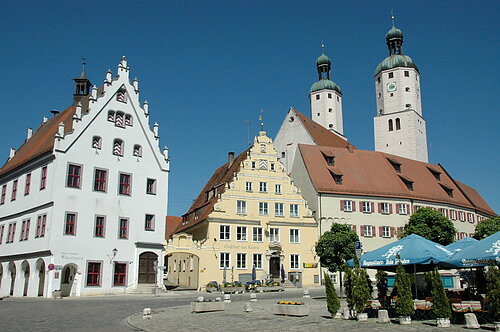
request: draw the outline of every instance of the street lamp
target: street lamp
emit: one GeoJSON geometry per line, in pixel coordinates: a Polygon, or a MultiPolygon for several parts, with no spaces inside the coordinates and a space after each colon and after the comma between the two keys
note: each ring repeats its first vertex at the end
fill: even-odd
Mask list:
{"type": "Polygon", "coordinates": [[[110,263],[113,261],[117,254],[118,250],[119,249],[115,248],[113,249],[112,250],[112,254],[110,258],[110,263]]]}

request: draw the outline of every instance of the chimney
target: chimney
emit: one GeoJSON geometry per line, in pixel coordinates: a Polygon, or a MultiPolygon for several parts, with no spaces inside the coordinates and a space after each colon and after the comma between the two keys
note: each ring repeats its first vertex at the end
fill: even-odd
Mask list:
{"type": "Polygon", "coordinates": [[[15,153],[15,149],[14,148],[10,148],[9,158],[10,160],[13,156],[14,158],[15,153]]]}
{"type": "Polygon", "coordinates": [[[347,148],[349,153],[353,153],[353,146],[352,145],[348,143],[347,148]]]}
{"type": "Polygon", "coordinates": [[[228,155],[228,168],[230,168],[234,162],[234,152],[229,152],[228,155]]]}
{"type": "Polygon", "coordinates": [[[33,133],[32,128],[28,128],[27,131],[27,139],[25,140],[29,140],[32,136],[33,133]]]}

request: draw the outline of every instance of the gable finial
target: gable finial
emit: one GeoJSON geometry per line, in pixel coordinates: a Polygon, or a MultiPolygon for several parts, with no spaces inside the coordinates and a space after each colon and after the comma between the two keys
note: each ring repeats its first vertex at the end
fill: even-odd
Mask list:
{"type": "Polygon", "coordinates": [[[262,109],[261,108],[260,113],[261,113],[259,117],[259,119],[261,126],[261,131],[264,131],[264,127],[263,116],[262,117],[264,110],[262,109]]]}

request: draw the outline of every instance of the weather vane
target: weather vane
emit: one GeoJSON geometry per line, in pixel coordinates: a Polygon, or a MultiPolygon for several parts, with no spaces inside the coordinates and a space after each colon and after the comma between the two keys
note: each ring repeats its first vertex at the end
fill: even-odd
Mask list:
{"type": "Polygon", "coordinates": [[[260,111],[261,113],[259,117],[259,121],[262,123],[260,123],[261,125],[261,130],[264,131],[264,126],[263,117],[262,115],[264,111],[262,108],[260,111]]]}
{"type": "Polygon", "coordinates": [[[322,50],[323,55],[324,53],[324,49],[325,45],[324,44],[324,40],[322,40],[322,45],[321,43],[322,50]]]}
{"type": "Polygon", "coordinates": [[[394,27],[394,22],[395,18],[393,8],[391,8],[391,16],[392,24],[394,27]]]}

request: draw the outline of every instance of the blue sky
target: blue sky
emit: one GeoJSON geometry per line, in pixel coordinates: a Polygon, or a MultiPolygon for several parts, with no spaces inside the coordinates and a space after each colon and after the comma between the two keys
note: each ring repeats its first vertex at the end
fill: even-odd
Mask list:
{"type": "Polygon", "coordinates": [[[321,40],[325,41],[327,54],[332,60],[332,79],[341,86],[343,93],[344,133],[356,147],[373,150],[373,120],[376,110],[373,74],[377,64],[388,55],[384,35],[390,27],[390,10],[394,7],[397,25],[405,35],[403,53],[411,56],[420,69],[423,112],[427,125],[430,163],[441,163],[452,176],[478,190],[496,212],[500,211],[499,182],[499,64],[500,1],[321,1],[97,1],[3,2],[0,18],[0,159],[7,160],[10,146],[18,148],[24,140],[27,126],[36,128],[51,109],[64,109],[72,103],[73,78],[80,74],[82,57],[87,57],[87,72],[93,84],[101,85],[108,67],[115,74],[119,59],[126,54],[131,68],[131,76],[140,79],[141,99],[149,102],[152,123],[160,123],[161,144],[170,147],[171,165],[168,215],[183,215],[215,169],[227,160],[227,152],[234,151],[238,154],[247,147],[247,120],[251,122],[251,135],[258,134],[258,115],[263,108],[266,129],[271,137],[275,136],[290,105],[309,116],[308,90],[317,77],[314,60],[321,54],[321,40]]]}

